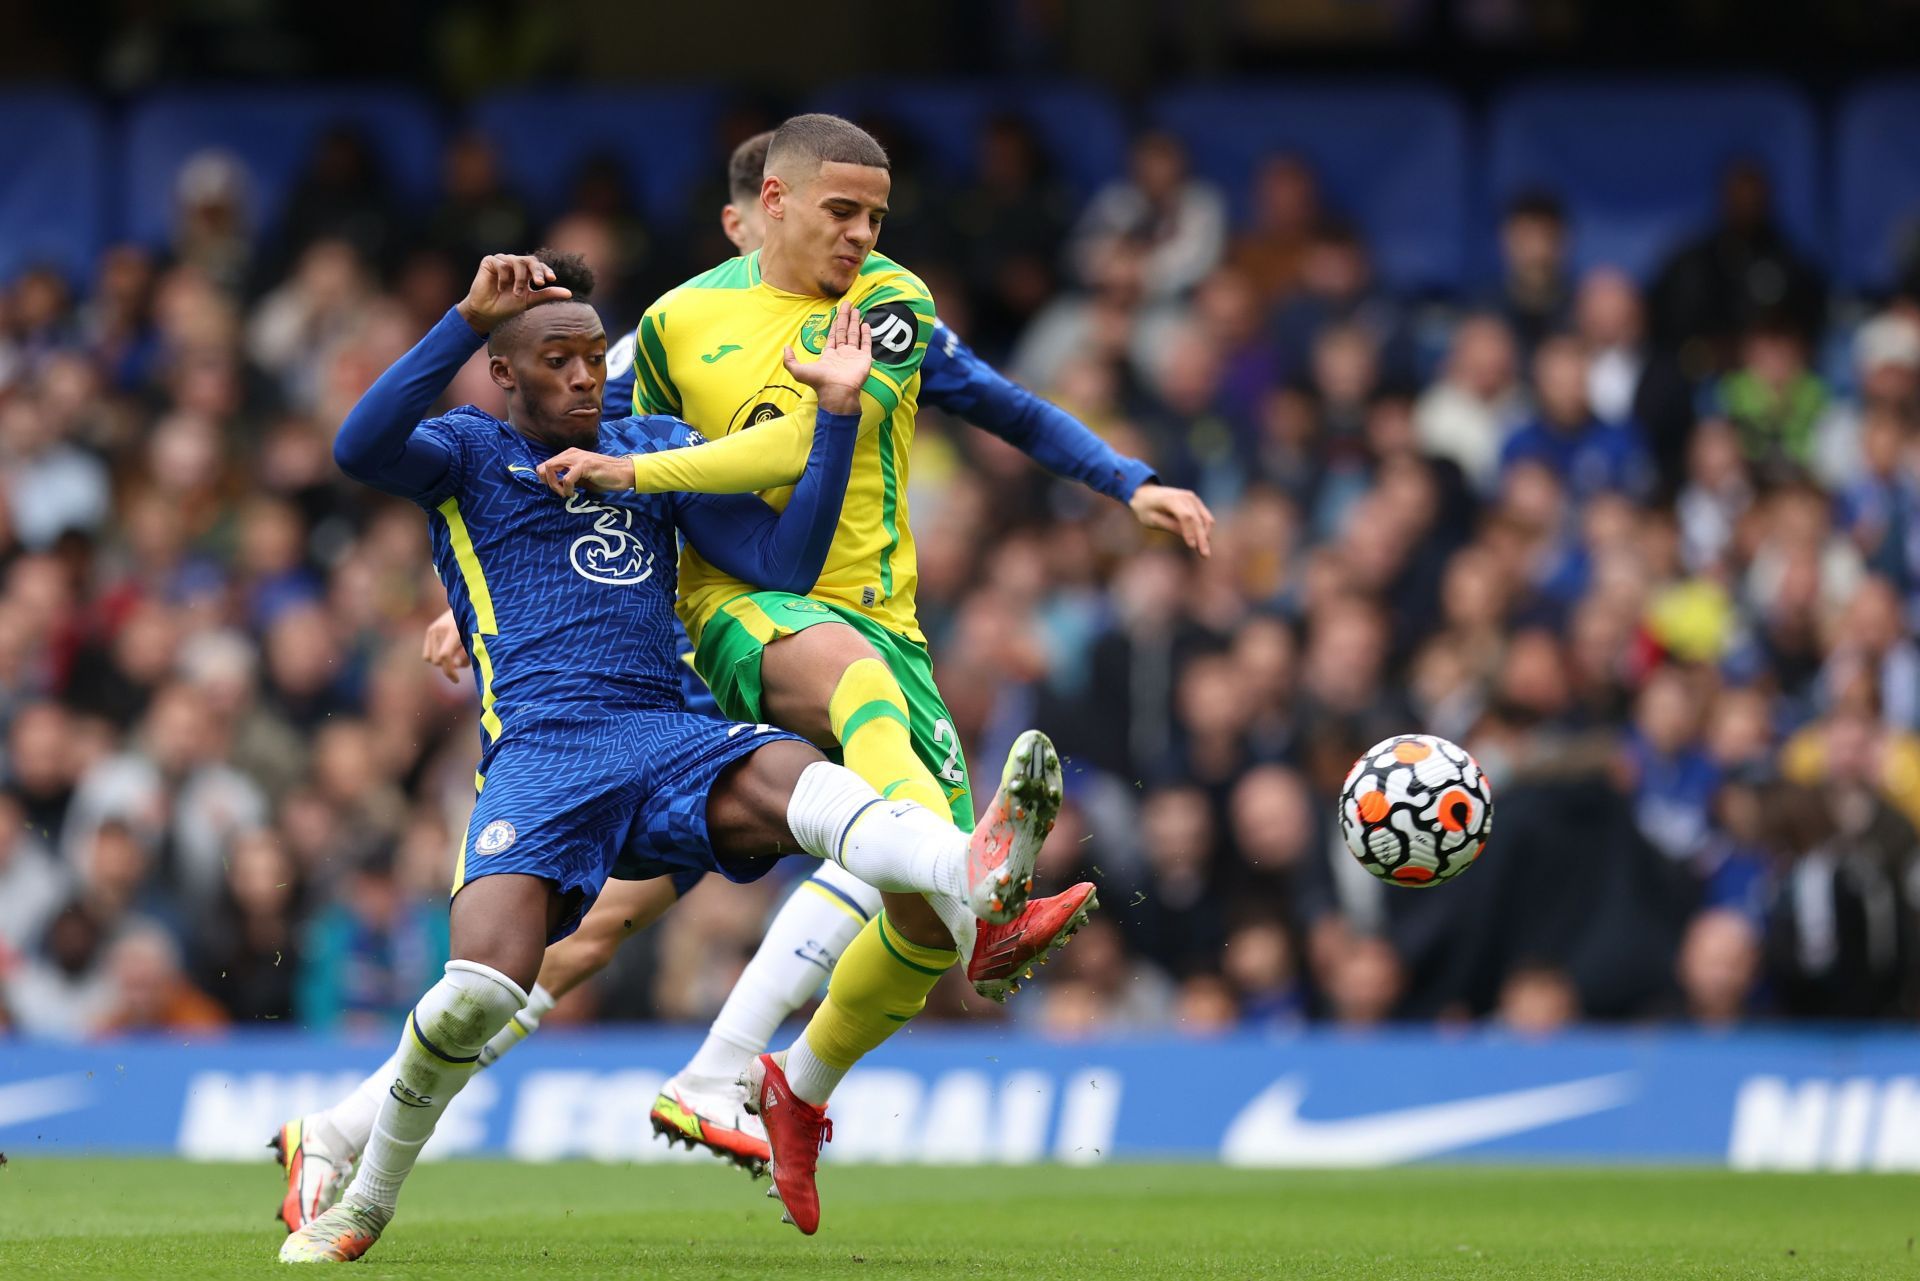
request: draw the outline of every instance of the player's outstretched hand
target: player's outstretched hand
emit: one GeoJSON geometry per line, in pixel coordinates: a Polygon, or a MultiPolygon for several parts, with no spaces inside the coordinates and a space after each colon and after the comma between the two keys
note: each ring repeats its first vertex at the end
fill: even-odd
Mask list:
{"type": "Polygon", "coordinates": [[[839,415],[859,414],[860,410],[860,390],[872,368],[872,328],[859,319],[857,311],[848,304],[837,308],[829,326],[824,347],[818,359],[809,363],[799,363],[791,346],[784,347],[783,358],[786,369],[795,380],[815,390],[822,411],[839,415]]]}
{"type": "Polygon", "coordinates": [[[1210,537],[1215,518],[1204,502],[1193,491],[1149,483],[1138,486],[1128,504],[1143,525],[1179,534],[1187,545],[1203,557],[1210,557],[1210,537]]]}
{"type": "Polygon", "coordinates": [[[447,609],[429,625],[424,633],[422,656],[424,661],[439,668],[450,683],[459,684],[461,678],[459,673],[469,667],[470,662],[462,644],[456,619],[452,611],[447,609]]]}
{"type": "Polygon", "coordinates": [[[539,464],[536,469],[539,476],[555,494],[563,498],[571,498],[577,491],[608,492],[631,490],[634,486],[634,469],[632,456],[609,456],[577,448],[569,448],[539,464]]]}
{"type": "Polygon", "coordinates": [[[476,332],[487,333],[495,326],[537,303],[571,298],[570,291],[556,284],[552,269],[532,255],[493,254],[483,259],[466,298],[456,305],[461,315],[476,332]]]}

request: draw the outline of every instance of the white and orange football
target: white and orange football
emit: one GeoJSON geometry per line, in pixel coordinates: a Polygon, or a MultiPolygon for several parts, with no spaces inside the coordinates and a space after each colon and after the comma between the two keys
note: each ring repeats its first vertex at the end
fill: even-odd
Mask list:
{"type": "Polygon", "coordinates": [[[1339,801],[1339,817],[1346,844],[1355,857],[1374,875],[1398,886],[1431,887],[1460,874],[1479,857],[1491,832],[1492,798],[1490,785],[1472,756],[1451,741],[1428,735],[1400,735],[1381,741],[1362,755],[1349,772],[1339,801]]]}

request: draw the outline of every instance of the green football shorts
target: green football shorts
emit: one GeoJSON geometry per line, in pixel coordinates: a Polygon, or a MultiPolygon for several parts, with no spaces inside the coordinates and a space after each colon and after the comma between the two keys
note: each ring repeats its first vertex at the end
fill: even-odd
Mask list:
{"type": "Polygon", "coordinates": [[[935,684],[927,647],[886,629],[864,615],[803,596],[775,591],[760,591],[740,595],[725,603],[705,625],[694,659],[695,668],[712,691],[723,714],[734,721],[764,724],[761,661],[765,645],[821,623],[839,622],[852,626],[869,642],[900,685],[907,704],[912,747],[946,793],[954,823],[969,831],[975,822],[967,764],[951,715],[935,684]]]}

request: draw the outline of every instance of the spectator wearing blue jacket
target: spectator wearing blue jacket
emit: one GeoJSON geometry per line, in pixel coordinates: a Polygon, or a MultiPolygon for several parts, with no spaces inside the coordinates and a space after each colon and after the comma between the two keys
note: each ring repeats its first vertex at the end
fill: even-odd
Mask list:
{"type": "Polygon", "coordinates": [[[1577,505],[1602,492],[1618,492],[1639,500],[1649,496],[1656,475],[1637,426],[1631,422],[1612,423],[1599,418],[1589,401],[1586,353],[1578,339],[1563,334],[1544,341],[1534,359],[1534,376],[1538,413],[1508,438],[1501,452],[1502,474],[1521,462],[1537,462],[1555,474],[1577,505]]]}
{"type": "Polygon", "coordinates": [[[315,1030],[365,1030],[383,1028],[402,1017],[414,1001],[421,983],[442,970],[449,951],[446,901],[413,895],[396,876],[390,850],[369,854],[347,879],[343,893],[314,918],[303,944],[294,1004],[300,1024],[315,1030]]]}

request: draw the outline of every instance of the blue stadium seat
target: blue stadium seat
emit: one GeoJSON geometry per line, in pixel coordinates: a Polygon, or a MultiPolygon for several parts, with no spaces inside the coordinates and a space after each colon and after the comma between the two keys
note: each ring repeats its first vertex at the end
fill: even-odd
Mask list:
{"type": "Polygon", "coordinates": [[[1837,115],[1835,143],[1836,213],[1834,265],[1841,284],[1872,291],[1892,286],[1907,239],[1920,231],[1920,88],[1920,78],[1868,82],[1847,97],[1837,115]]]}
{"type": "Polygon", "coordinates": [[[1565,202],[1572,223],[1576,267],[1614,264],[1644,279],[1685,239],[1710,225],[1721,172],[1735,159],[1752,159],[1769,172],[1784,228],[1806,254],[1817,255],[1823,248],[1819,194],[1823,187],[1816,124],[1807,103],[1791,88],[1761,79],[1700,82],[1610,80],[1525,86],[1502,96],[1492,110],[1488,133],[1487,205],[1476,246],[1477,262],[1492,264],[1498,211],[1514,195],[1534,188],[1554,192],[1565,202]]]}
{"type": "Polygon", "coordinates": [[[1108,94],[1068,84],[872,80],[838,88],[813,98],[808,108],[856,118],[877,114],[895,122],[926,150],[935,169],[961,183],[974,175],[980,127],[995,113],[1015,112],[1032,126],[1061,177],[1084,197],[1124,168],[1127,134],[1124,121],[1108,94]]]}
{"type": "Polygon", "coordinates": [[[51,91],[17,91],[0,94],[0,282],[24,269],[44,262],[58,267],[78,284],[88,280],[94,258],[103,241],[108,164],[104,126],[94,105],[82,95],[51,91]]]}
{"type": "Polygon", "coordinates": [[[1465,118],[1453,98],[1438,89],[1412,84],[1354,87],[1313,85],[1193,87],[1162,94],[1151,103],[1151,120],[1181,137],[1189,148],[1197,171],[1226,186],[1239,213],[1244,214],[1252,177],[1263,158],[1280,154],[1296,154],[1316,172],[1329,205],[1354,221],[1369,240],[1381,278],[1395,287],[1425,290],[1459,283],[1466,235],[1469,154],[1465,118]]]}
{"type": "Polygon", "coordinates": [[[259,227],[276,227],[287,195],[309,161],[314,144],[327,127],[341,122],[363,129],[394,188],[410,202],[425,205],[439,189],[441,132],[435,114],[422,99],[405,90],[328,87],[281,89],[230,88],[163,91],[134,106],[127,120],[124,143],[124,235],[156,245],[168,240],[176,214],[174,187],[179,168],[197,152],[211,147],[229,151],[243,163],[253,180],[254,213],[259,227]]]}
{"type": "Polygon", "coordinates": [[[720,91],[695,85],[664,89],[634,90],[534,90],[497,93],[482,98],[473,108],[472,121],[498,147],[510,177],[539,213],[550,215],[560,210],[580,166],[597,153],[611,153],[623,161],[634,199],[651,219],[677,224],[686,218],[690,190],[708,180],[719,181],[725,158],[716,151],[715,128],[724,103],[720,91]]]}

